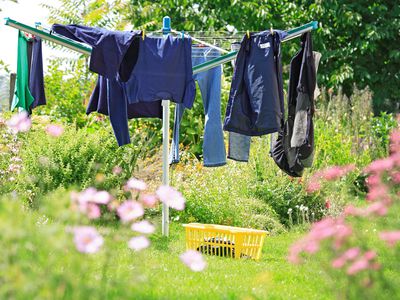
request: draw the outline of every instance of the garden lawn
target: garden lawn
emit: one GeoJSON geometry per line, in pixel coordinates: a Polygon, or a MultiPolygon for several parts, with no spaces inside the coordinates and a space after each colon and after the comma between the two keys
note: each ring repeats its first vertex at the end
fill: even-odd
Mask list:
{"type": "Polygon", "coordinates": [[[105,258],[106,248],[111,246],[109,266],[107,272],[108,284],[102,287],[101,291],[105,299],[120,299],[125,296],[131,299],[333,299],[327,292],[325,278],[320,275],[317,267],[291,265],[286,260],[288,246],[301,234],[293,232],[267,238],[263,248],[263,252],[260,261],[244,260],[206,256],[208,265],[204,272],[193,272],[179,260],[179,254],[183,253],[185,249],[184,230],[180,224],[171,224],[171,236],[167,238],[156,235],[152,237],[152,246],[148,249],[138,253],[128,249],[125,241],[111,245],[110,243],[106,244],[101,254],[95,254],[95,265],[85,277],[91,281],[97,281],[97,286],[101,285],[99,274],[105,258]]]}

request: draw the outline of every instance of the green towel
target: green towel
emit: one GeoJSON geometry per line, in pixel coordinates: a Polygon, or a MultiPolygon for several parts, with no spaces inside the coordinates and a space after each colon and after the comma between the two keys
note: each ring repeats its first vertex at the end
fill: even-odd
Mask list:
{"type": "Polygon", "coordinates": [[[11,107],[11,110],[13,110],[17,107],[30,113],[30,107],[34,101],[34,98],[31,93],[29,89],[29,78],[28,51],[28,39],[20,30],[18,33],[18,47],[17,68],[17,72],[15,92],[11,107]]]}

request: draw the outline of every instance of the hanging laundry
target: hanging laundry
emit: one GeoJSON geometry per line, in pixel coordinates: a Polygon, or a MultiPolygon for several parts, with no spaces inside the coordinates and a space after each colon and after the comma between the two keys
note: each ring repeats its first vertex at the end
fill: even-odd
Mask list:
{"type": "Polygon", "coordinates": [[[28,50],[28,38],[20,30],[18,33],[18,47],[17,66],[17,70],[16,87],[14,97],[11,106],[11,110],[13,110],[17,107],[28,112],[30,111],[30,107],[34,101],[34,99],[29,89],[29,73],[28,50]]]}
{"type": "Polygon", "coordinates": [[[313,126],[314,104],[314,94],[316,86],[316,71],[315,58],[319,59],[318,55],[314,56],[311,37],[311,33],[304,33],[301,37],[301,49],[293,58],[290,65],[288,100],[288,116],[287,120],[282,126],[277,135],[271,138],[271,155],[278,166],[285,172],[291,176],[296,177],[301,177],[305,167],[311,167],[314,153],[314,130],[313,126]]]}
{"type": "Polygon", "coordinates": [[[18,46],[17,69],[16,89],[10,110],[13,110],[17,107],[28,112],[30,114],[35,107],[46,104],[46,100],[44,88],[43,62],[42,53],[42,40],[38,37],[28,37],[19,30],[18,37],[18,46]]]}
{"type": "Polygon", "coordinates": [[[273,33],[266,31],[255,33],[251,33],[248,38],[246,34],[242,40],[240,49],[237,56],[224,125],[224,130],[238,133],[250,136],[258,136],[275,132],[279,130],[284,110],[283,105],[282,73],[281,69],[280,46],[282,40],[288,33],[276,29],[273,33]]]}
{"type": "MultiPolygon", "coordinates": [[[[140,36],[141,31],[112,31],[95,27],[91,27],[80,25],[68,25],[54,24],[51,31],[64,36],[73,40],[88,44],[92,47],[92,50],[90,58],[89,69],[94,72],[107,78],[114,78],[119,74],[121,66],[123,69],[123,60],[135,37],[140,36]]],[[[131,69],[126,72],[130,74],[131,69]]]]}
{"type": "Polygon", "coordinates": [[[65,25],[53,24],[52,30],[71,39],[89,44],[93,48],[90,60],[90,70],[105,77],[104,79],[99,78],[97,88],[92,95],[87,112],[97,110],[96,106],[100,106],[102,111],[106,111],[103,102],[107,102],[107,112],[119,145],[131,143],[127,124],[129,116],[152,116],[161,117],[161,99],[169,99],[178,103],[183,103],[188,109],[192,106],[195,95],[195,85],[192,77],[191,60],[191,40],[171,37],[165,38],[146,37],[143,41],[140,31],[125,32],[111,31],[103,29],[77,25],[65,25]],[[101,100],[104,94],[108,95],[106,101],[101,100]]]}
{"type": "MultiPolygon", "coordinates": [[[[222,128],[221,117],[221,79],[222,67],[218,66],[207,71],[196,74],[193,78],[197,81],[202,95],[205,117],[203,147],[203,159],[205,167],[214,167],[226,165],[226,153],[222,128]]],[[[175,113],[173,135],[170,154],[170,163],[179,163],[179,131],[182,118],[185,109],[183,104],[177,104],[175,108],[175,113]]],[[[192,46],[192,62],[193,66],[206,62],[220,56],[220,52],[210,47],[198,46],[192,46]]]]}
{"type": "Polygon", "coordinates": [[[116,138],[119,145],[120,146],[130,143],[130,139],[128,123],[128,119],[145,117],[152,118],[162,118],[162,110],[161,101],[157,101],[145,103],[141,102],[132,104],[128,104],[121,82],[115,79],[108,79],[103,76],[99,75],[98,78],[95,89],[94,89],[90,98],[86,113],[97,112],[110,117],[110,121],[116,138]]]}
{"type": "MultiPolygon", "coordinates": [[[[228,158],[237,161],[244,162],[248,162],[250,149],[251,140],[251,136],[241,134],[234,132],[229,132],[228,141],[228,158]]],[[[231,45],[231,51],[236,51],[240,50],[241,42],[233,42],[231,45]]],[[[236,59],[232,61],[233,68],[235,68],[236,59]]]]}
{"type": "Polygon", "coordinates": [[[170,100],[176,103],[182,103],[185,108],[192,108],[196,89],[192,69],[191,46],[191,38],[174,37],[170,35],[166,37],[147,37],[138,39],[139,43],[137,62],[128,81],[123,84],[125,88],[129,103],[148,102],[160,100],[170,100]]]}
{"type": "Polygon", "coordinates": [[[40,37],[33,37],[31,42],[32,46],[32,50],[30,67],[29,76],[29,88],[34,100],[30,108],[33,109],[38,106],[42,105],[46,105],[46,99],[44,85],[43,59],[42,50],[42,41],[40,37]]]}

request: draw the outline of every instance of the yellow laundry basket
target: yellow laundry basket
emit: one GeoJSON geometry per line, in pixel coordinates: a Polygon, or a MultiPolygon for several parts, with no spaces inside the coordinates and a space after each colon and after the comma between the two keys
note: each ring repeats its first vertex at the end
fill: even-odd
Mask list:
{"type": "Polygon", "coordinates": [[[265,237],[268,233],[267,231],[243,228],[219,225],[194,223],[184,224],[186,232],[186,249],[196,250],[205,254],[235,258],[249,258],[257,260],[261,257],[261,252],[265,237]]]}

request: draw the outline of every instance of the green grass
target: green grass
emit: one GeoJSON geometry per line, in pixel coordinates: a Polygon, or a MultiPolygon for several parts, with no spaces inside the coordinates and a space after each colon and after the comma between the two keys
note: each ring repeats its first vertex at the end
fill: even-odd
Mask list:
{"type": "MultiPolygon", "coordinates": [[[[326,290],[323,278],[315,275],[316,269],[294,266],[285,261],[288,247],[299,234],[295,233],[289,233],[267,238],[260,261],[244,260],[206,256],[208,266],[204,272],[194,273],[179,261],[179,254],[185,251],[184,232],[180,224],[174,224],[171,228],[171,235],[168,239],[160,236],[155,236],[152,240],[152,245],[150,249],[137,254],[128,249],[124,242],[113,247],[114,252],[111,257],[110,265],[118,265],[118,272],[111,268],[107,276],[111,282],[120,282],[127,278],[133,278],[129,287],[130,291],[126,296],[145,299],[275,299],[331,299],[326,290]]],[[[120,287],[110,283],[107,288],[107,298],[120,297],[120,287]]]]}
{"type": "MultiPolygon", "coordinates": [[[[152,242],[151,247],[141,252],[135,252],[127,247],[127,242],[133,233],[127,226],[111,225],[99,225],[98,230],[105,238],[105,244],[97,254],[82,254],[77,251],[73,243],[73,235],[68,231],[69,227],[81,223],[65,211],[55,217],[40,211],[22,210],[17,202],[3,198],[0,203],[0,246],[2,250],[0,258],[0,299],[7,299],[331,299],[326,284],[326,279],[318,274],[318,265],[311,262],[300,266],[291,265],[286,260],[287,250],[290,244],[300,236],[301,232],[292,231],[288,233],[267,237],[263,248],[261,260],[257,261],[206,256],[208,267],[202,272],[193,272],[179,260],[179,255],[185,251],[185,236],[183,226],[178,223],[171,223],[169,239],[155,233],[151,238],[152,242]]],[[[61,202],[56,198],[52,198],[54,202],[61,202]]]]}

